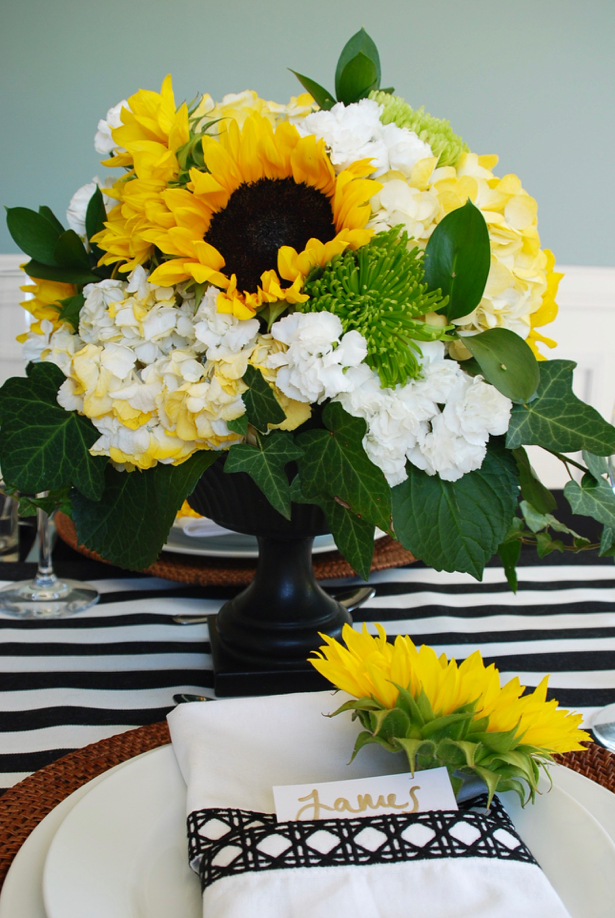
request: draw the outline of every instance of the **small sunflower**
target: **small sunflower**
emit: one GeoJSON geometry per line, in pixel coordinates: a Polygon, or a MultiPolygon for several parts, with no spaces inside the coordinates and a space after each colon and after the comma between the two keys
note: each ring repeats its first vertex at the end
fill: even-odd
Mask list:
{"type": "Polygon", "coordinates": [[[261,306],[279,299],[296,304],[308,298],[300,292],[305,276],[314,265],[323,265],[348,248],[355,249],[367,243],[374,232],[365,228],[370,215],[369,200],[381,187],[379,183],[364,177],[373,170],[368,160],[359,161],[336,176],[323,142],[311,135],[303,136],[287,121],[274,128],[266,118],[252,113],[241,128],[233,119],[219,138],[204,136],[202,142],[206,172],[192,168],[188,188],[169,188],[160,195],[168,212],[159,216],[159,225],[145,232],[144,237],[168,257],[152,274],[151,282],[168,286],[186,281],[209,282],[221,288],[217,309],[247,319],[261,306]]]}

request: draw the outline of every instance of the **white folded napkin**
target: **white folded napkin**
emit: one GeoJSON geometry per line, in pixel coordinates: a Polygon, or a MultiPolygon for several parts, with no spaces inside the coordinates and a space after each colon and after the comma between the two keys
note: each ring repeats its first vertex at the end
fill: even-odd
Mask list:
{"type": "Polygon", "coordinates": [[[405,760],[374,745],[363,748],[352,764],[347,765],[358,729],[348,716],[325,718],[347,698],[341,693],[320,692],[178,705],[168,717],[173,745],[186,784],[190,863],[201,877],[205,918],[412,918],[569,918],[569,914],[523,843],[518,839],[501,805],[495,802],[489,816],[471,809],[454,811],[277,823],[272,786],[326,782],[402,772],[405,760]]]}
{"type": "Polygon", "coordinates": [[[183,517],[175,524],[180,526],[185,534],[191,537],[198,538],[232,534],[231,531],[220,526],[213,521],[205,517],[198,518],[194,517],[183,517]]]}

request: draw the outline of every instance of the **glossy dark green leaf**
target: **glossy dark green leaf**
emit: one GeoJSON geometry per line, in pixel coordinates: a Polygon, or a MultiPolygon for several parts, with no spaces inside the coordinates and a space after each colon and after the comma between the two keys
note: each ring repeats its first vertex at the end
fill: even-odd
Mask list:
{"type": "Polygon", "coordinates": [[[56,394],[65,377],[58,367],[50,363],[30,364],[27,378],[10,378],[0,390],[0,464],[5,480],[23,493],[36,493],[47,490],[59,490],[73,485],[95,501],[102,494],[104,470],[108,460],[104,457],[91,457],[89,449],[99,437],[99,433],[89,419],[74,412],[67,412],[57,404],[56,394]]]}
{"type": "Polygon", "coordinates": [[[256,429],[262,432],[267,432],[269,424],[278,424],[284,421],[286,416],[284,411],[277,400],[271,387],[264,378],[261,372],[249,364],[242,380],[250,387],[242,396],[246,411],[247,419],[256,429]]]}
{"type": "Polygon", "coordinates": [[[55,225],[44,215],[24,207],[7,208],[7,226],[14,241],[29,257],[44,264],[55,265],[55,249],[60,233],[55,225]]]}
{"type": "Polygon", "coordinates": [[[293,70],[291,70],[306,90],[313,97],[315,101],[322,110],[330,110],[334,105],[336,100],[331,93],[315,81],[293,70]]]}
{"type": "Polygon", "coordinates": [[[250,444],[236,444],[229,449],[225,465],[225,472],[244,472],[249,474],[274,508],[287,519],[291,519],[291,492],[286,470],[287,464],[300,458],[303,453],[302,449],[295,444],[292,436],[289,432],[273,430],[267,437],[262,437],[262,449],[250,444]]]}
{"type": "Polygon", "coordinates": [[[375,65],[364,53],[360,52],[347,63],[336,83],[336,92],[338,100],[348,105],[367,97],[371,91],[377,89],[379,82],[375,65]]]}
{"type": "Polygon", "coordinates": [[[362,518],[386,531],[390,531],[391,521],[391,491],[382,472],[367,456],[362,445],[366,425],[363,419],[352,417],[336,402],[330,402],[323,411],[323,421],[328,430],[309,430],[297,435],[297,441],[304,450],[304,457],[298,462],[303,491],[306,497],[319,499],[323,495],[341,501],[362,518]]]}
{"type": "Polygon", "coordinates": [[[33,259],[24,266],[25,271],[29,277],[49,280],[80,285],[99,282],[102,278],[88,269],[88,271],[44,264],[33,259]]]}
{"type": "Polygon", "coordinates": [[[474,310],[482,298],[490,267],[490,247],[488,230],[482,213],[468,200],[466,204],[448,214],[435,229],[428,242],[425,255],[425,277],[429,290],[439,289],[450,299],[442,310],[449,321],[465,316],[474,310]]]}
{"type": "Polygon", "coordinates": [[[55,260],[58,266],[72,270],[83,271],[87,273],[90,269],[90,262],[83,243],[80,238],[74,230],[69,229],[58,237],[54,253],[55,260]]]}
{"type": "Polygon", "coordinates": [[[85,223],[87,239],[90,240],[97,233],[103,230],[105,221],[107,216],[103,195],[98,185],[87,206],[85,223]]]}
{"type": "Polygon", "coordinates": [[[41,205],[38,210],[39,214],[46,218],[57,230],[58,234],[64,232],[65,228],[52,211],[49,207],[45,205],[41,205]]]}
{"type": "Polygon", "coordinates": [[[469,572],[480,580],[485,565],[501,544],[508,531],[516,508],[518,492],[518,475],[516,465],[510,453],[498,443],[491,441],[482,467],[465,475],[456,482],[443,481],[437,475],[431,476],[407,463],[408,479],[392,489],[393,499],[393,522],[396,536],[403,546],[428,565],[438,570],[469,572]]]}
{"type": "Polygon", "coordinates": [[[615,429],[603,419],[599,412],[582,402],[572,391],[572,376],[576,363],[565,360],[541,361],[539,383],[536,398],[526,403],[513,406],[506,443],[508,448],[514,449],[522,445],[537,444],[548,450],[565,453],[586,450],[598,456],[607,456],[615,453],[615,429]]]}
{"type": "Polygon", "coordinates": [[[525,341],[514,332],[504,328],[494,328],[475,335],[462,337],[462,342],[468,348],[479,365],[486,380],[496,387],[499,391],[513,401],[530,400],[536,392],[540,377],[539,365],[532,351],[525,341]]]}
{"type": "Polygon", "coordinates": [[[59,318],[70,323],[75,330],[78,330],[79,324],[79,318],[81,309],[85,301],[83,294],[77,294],[60,301],[61,307],[59,314],[59,318]]]}
{"type": "Polygon", "coordinates": [[[520,555],[522,544],[520,539],[505,541],[498,546],[497,553],[500,558],[508,583],[512,591],[516,593],[518,584],[516,566],[520,555]]]}
{"type": "Polygon", "coordinates": [[[519,472],[519,481],[523,497],[541,513],[548,513],[556,508],[557,503],[553,495],[535,475],[524,447],[519,447],[511,450],[519,472]]]}
{"type": "Polygon", "coordinates": [[[336,66],[335,81],[335,87],[338,100],[343,101],[342,83],[344,79],[344,73],[347,69],[348,65],[360,55],[367,59],[373,68],[374,76],[373,80],[376,84],[375,88],[379,88],[381,77],[381,69],[379,53],[373,40],[362,27],[348,41],[342,50],[336,66]]]}
{"type": "Polygon", "coordinates": [[[144,570],[155,561],[167,538],[177,512],[184,501],[192,492],[202,474],[220,456],[217,451],[203,449],[178,466],[160,464],[146,471],[136,470],[132,472],[118,471],[109,464],[105,471],[104,491],[100,500],[93,501],[74,491],[71,497],[73,512],[79,542],[118,566],[135,570],[144,570]]]}

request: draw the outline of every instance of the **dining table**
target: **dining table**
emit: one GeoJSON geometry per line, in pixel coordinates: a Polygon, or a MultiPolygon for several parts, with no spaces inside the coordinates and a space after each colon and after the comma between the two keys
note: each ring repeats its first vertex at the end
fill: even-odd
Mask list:
{"type": "MultiPolygon", "coordinates": [[[[213,667],[207,622],[179,624],[175,616],[215,614],[241,587],[222,572],[226,561],[217,557],[210,577],[190,578],[188,559],[179,552],[164,552],[158,573],[129,571],[88,556],[59,540],[53,553],[56,574],[91,582],[101,594],[97,604],[71,617],[51,619],[19,618],[0,612],[0,883],[4,880],[18,851],[41,820],[78,788],[133,756],[170,743],[165,719],[183,694],[215,699],[213,667]]],[[[497,556],[488,564],[480,582],[467,574],[438,571],[400,557],[370,575],[375,595],[353,612],[354,627],[375,633],[375,623],[382,623],[390,639],[400,633],[460,661],[478,649],[486,664],[495,663],[503,683],[516,676],[531,690],[549,673],[548,697],[583,715],[585,728],[590,729],[593,715],[615,699],[615,565],[612,557],[600,557],[597,551],[558,552],[539,558],[534,549],[523,547],[519,561],[517,591],[512,592],[497,556]]],[[[615,792],[615,757],[597,744],[566,757],[568,766],[615,792]]],[[[33,576],[37,565],[27,558],[35,532],[31,526],[23,525],[19,560],[0,562],[0,586],[33,576]]],[[[331,551],[332,566],[324,567],[323,587],[334,593],[364,583],[358,576],[333,576],[337,555],[331,551]]],[[[586,522],[568,515],[565,520],[574,529],[586,522]]],[[[198,563],[207,571],[207,550],[198,563]]],[[[229,571],[238,567],[234,558],[227,559],[229,571]]]]}

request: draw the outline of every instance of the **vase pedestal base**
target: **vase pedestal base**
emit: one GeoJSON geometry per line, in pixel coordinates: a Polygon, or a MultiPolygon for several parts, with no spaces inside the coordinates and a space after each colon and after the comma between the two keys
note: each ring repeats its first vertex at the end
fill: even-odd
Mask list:
{"type": "Polygon", "coordinates": [[[265,695],[324,690],[331,687],[331,683],[319,674],[310,663],[299,661],[291,667],[273,662],[249,664],[235,657],[222,645],[218,632],[216,623],[217,615],[210,615],[208,619],[208,624],[214,673],[214,689],[218,697],[228,697],[265,695]]]}

